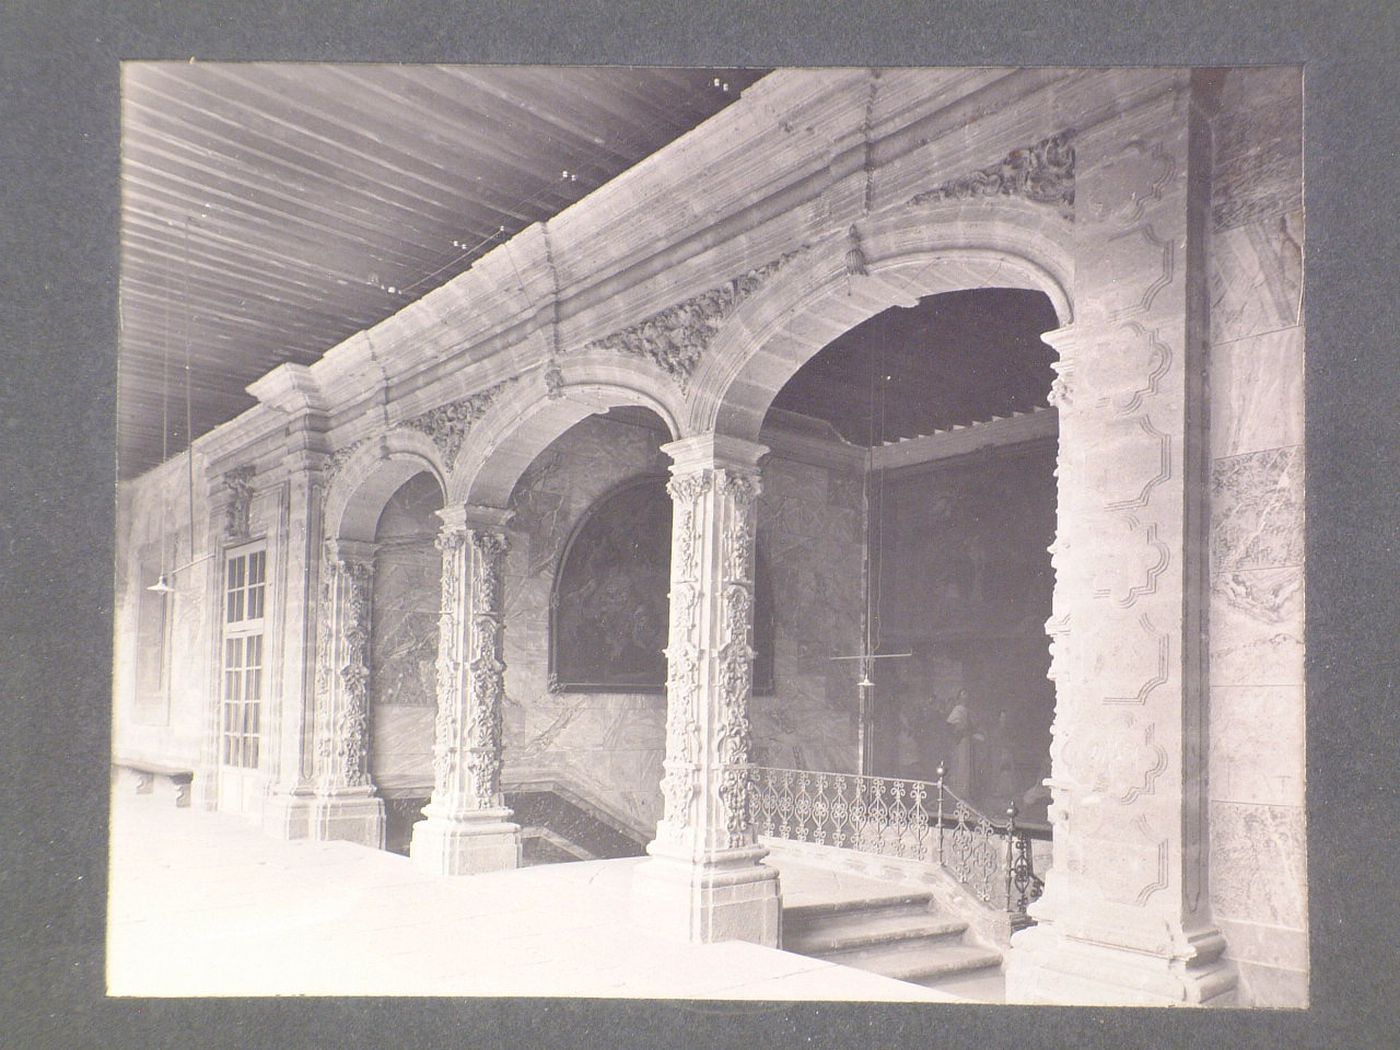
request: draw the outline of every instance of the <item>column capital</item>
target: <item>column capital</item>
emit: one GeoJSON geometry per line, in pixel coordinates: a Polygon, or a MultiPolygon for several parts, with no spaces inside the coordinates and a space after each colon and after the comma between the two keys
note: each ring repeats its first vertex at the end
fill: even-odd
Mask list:
{"type": "Polygon", "coordinates": [[[469,504],[453,504],[442,508],[436,512],[443,523],[439,531],[443,533],[471,530],[503,530],[515,513],[508,509],[469,504]]]}
{"type": "Polygon", "coordinates": [[[687,437],[662,445],[660,449],[672,459],[672,474],[681,474],[704,469],[721,469],[751,471],[757,470],[758,461],[770,451],[767,446],[728,435],[713,432],[687,437]]]}

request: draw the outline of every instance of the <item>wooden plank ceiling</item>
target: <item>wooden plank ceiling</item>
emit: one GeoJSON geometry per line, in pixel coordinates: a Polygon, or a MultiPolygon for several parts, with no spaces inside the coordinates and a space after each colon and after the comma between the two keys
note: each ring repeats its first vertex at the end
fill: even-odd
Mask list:
{"type": "Polygon", "coordinates": [[[197,436],[253,405],[244,386],[282,362],[311,363],[333,346],[457,275],[502,239],[553,215],[725,107],[765,71],[591,67],[128,63],[124,68],[122,110],[122,259],[118,415],[119,473],[130,478],[185,448],[190,432],[197,436]]]}

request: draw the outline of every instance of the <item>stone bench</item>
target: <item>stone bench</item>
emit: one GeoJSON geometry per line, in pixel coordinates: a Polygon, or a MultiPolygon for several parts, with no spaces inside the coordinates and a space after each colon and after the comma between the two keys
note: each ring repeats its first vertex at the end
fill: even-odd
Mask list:
{"type": "Polygon", "coordinates": [[[135,794],[153,794],[158,781],[173,793],[175,806],[183,808],[190,806],[191,786],[194,774],[190,769],[136,759],[116,759],[113,764],[119,774],[132,782],[135,794]]]}

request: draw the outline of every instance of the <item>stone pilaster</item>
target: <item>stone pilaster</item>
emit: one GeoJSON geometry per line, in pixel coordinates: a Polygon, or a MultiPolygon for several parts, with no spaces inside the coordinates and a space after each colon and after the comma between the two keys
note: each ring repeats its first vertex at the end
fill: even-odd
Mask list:
{"type": "Polygon", "coordinates": [[[1054,858],[1043,896],[1030,910],[1038,925],[1014,936],[1007,966],[1008,999],[1025,1002],[1173,1005],[1227,1004],[1234,988],[1234,972],[1219,959],[1225,942],[1211,920],[1206,880],[1204,662],[1202,657],[1204,440],[1202,211],[1196,153],[1191,149],[1189,90],[1184,77],[1156,101],[1076,136],[1075,322],[1046,338],[1061,352],[1053,396],[1059,412],[1058,529],[1052,552],[1056,579],[1049,631],[1057,699],[1052,748],[1054,858]]]}
{"type": "Polygon", "coordinates": [[[421,867],[439,874],[456,875],[514,868],[521,864],[520,826],[512,823],[500,789],[505,664],[503,658],[504,612],[504,565],[508,542],[503,528],[509,512],[487,508],[453,507],[439,512],[444,522],[436,542],[442,553],[440,633],[437,666],[438,688],[434,751],[434,792],[422,820],[414,825],[409,856],[421,867]]]}
{"type": "Polygon", "coordinates": [[[776,871],[759,863],[767,851],[757,844],[747,810],[747,765],[749,761],[756,506],[760,485],[757,463],[767,448],[714,434],[679,440],[663,447],[673,461],[669,491],[674,500],[667,686],[667,740],[662,787],[665,808],[646,862],[634,879],[634,919],[663,934],[698,942],[738,939],[774,946],[779,941],[781,901],[776,871]]]}
{"type": "Polygon", "coordinates": [[[384,843],[384,809],[368,774],[368,698],[370,619],[373,572],[373,550],[370,544],[345,540],[331,540],[326,542],[318,620],[318,647],[316,689],[315,838],[345,839],[382,849],[384,843]]]}
{"type": "Polygon", "coordinates": [[[311,838],[315,808],[315,667],[324,485],[321,471],[326,455],[304,448],[289,452],[283,461],[287,473],[285,517],[279,524],[278,546],[284,563],[278,576],[286,582],[279,601],[281,687],[277,695],[278,708],[266,719],[264,749],[273,773],[262,815],[263,830],[282,839],[311,838]]]}

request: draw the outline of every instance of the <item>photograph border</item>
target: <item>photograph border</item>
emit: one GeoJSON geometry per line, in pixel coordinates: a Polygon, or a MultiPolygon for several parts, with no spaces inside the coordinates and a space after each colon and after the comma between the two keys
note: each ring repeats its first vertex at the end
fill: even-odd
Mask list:
{"type": "Polygon", "coordinates": [[[1400,738],[1393,691],[1395,607],[1383,584],[1394,579],[1396,416],[1394,269],[1397,111],[1381,90],[1397,50],[1398,14],[1384,5],[1255,3],[1201,12],[1178,2],[1142,14],[1111,3],[884,5],[770,4],[747,14],[714,3],[556,5],[532,2],[497,5],[402,4],[166,6],[16,3],[0,29],[9,142],[19,176],[7,189],[6,315],[4,575],[0,651],[5,723],[0,755],[6,789],[0,941],[6,959],[0,1015],[13,1046],[569,1045],[574,1046],[1164,1046],[1208,1042],[1231,1046],[1388,1046],[1400,1009],[1382,982],[1396,967],[1395,762],[1388,743],[1400,738]],[[1308,788],[1312,1003],[1308,1011],[1156,1011],[1128,1008],[928,1007],[869,1003],[703,1004],[631,1001],[426,999],[114,1000],[102,997],[111,672],[118,226],[118,62],[124,58],[202,60],[522,62],[691,65],[1303,65],[1307,220],[1308,788]]]}

